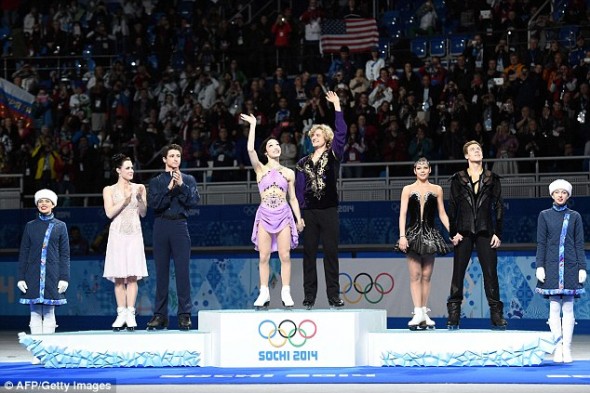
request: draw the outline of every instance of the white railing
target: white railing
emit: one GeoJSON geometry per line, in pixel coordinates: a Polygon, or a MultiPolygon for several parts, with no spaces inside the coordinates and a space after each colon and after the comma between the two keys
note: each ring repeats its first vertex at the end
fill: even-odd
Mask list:
{"type": "MultiPolygon", "coordinates": [[[[339,199],[344,202],[357,201],[376,201],[399,200],[402,188],[416,179],[413,173],[413,162],[391,162],[383,163],[341,164],[341,175],[338,181],[339,199]],[[354,166],[379,174],[373,177],[347,178],[342,176],[343,168],[354,166]]],[[[573,184],[575,196],[590,195],[590,171],[582,170],[584,161],[590,162],[590,156],[574,156],[569,157],[520,158],[512,160],[518,163],[534,163],[534,172],[502,175],[503,197],[508,198],[531,198],[547,196],[547,185],[556,178],[565,178],[573,184]],[[545,162],[573,161],[579,164],[580,170],[573,172],[543,172],[539,169],[545,162]]],[[[261,202],[254,173],[250,169],[242,171],[234,167],[222,168],[205,168],[183,169],[185,173],[191,173],[197,180],[202,205],[257,204],[261,202]],[[212,171],[229,171],[245,175],[246,180],[226,182],[211,182],[212,171]]],[[[33,195],[24,193],[24,178],[22,174],[14,175],[0,175],[0,180],[6,184],[9,179],[11,185],[0,188],[0,209],[26,207],[30,207],[33,195]]],[[[430,181],[443,187],[448,196],[450,175],[458,168],[465,166],[465,160],[431,161],[432,170],[430,181]]],[[[60,198],[67,198],[77,206],[101,205],[102,193],[75,194],[59,194],[60,198]]],[[[136,175],[140,182],[147,184],[152,176],[160,172],[159,170],[137,170],[136,175]]],[[[489,159],[484,163],[493,170],[493,164],[502,159],[489,159]]]]}

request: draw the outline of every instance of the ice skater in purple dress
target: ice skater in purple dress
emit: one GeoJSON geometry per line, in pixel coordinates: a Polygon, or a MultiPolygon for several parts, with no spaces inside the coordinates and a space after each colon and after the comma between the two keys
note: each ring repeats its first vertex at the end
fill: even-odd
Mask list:
{"type": "Polygon", "coordinates": [[[269,263],[271,252],[278,251],[281,264],[281,279],[282,283],[281,298],[284,307],[293,307],[294,303],[290,291],[291,264],[290,255],[290,250],[298,245],[298,232],[302,231],[304,226],[295,192],[295,175],[293,170],[280,165],[279,160],[281,153],[280,142],[271,136],[262,143],[261,148],[264,152],[266,164],[262,164],[254,147],[256,117],[250,114],[240,114],[241,119],[250,124],[247,145],[247,149],[249,157],[256,174],[261,201],[255,217],[252,235],[252,241],[259,252],[260,293],[254,304],[255,309],[267,308],[270,302],[270,294],[268,286],[270,270],[269,263]]]}

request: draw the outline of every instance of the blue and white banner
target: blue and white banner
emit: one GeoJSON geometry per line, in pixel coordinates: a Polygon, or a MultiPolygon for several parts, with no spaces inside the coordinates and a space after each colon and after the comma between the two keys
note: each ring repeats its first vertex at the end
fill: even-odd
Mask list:
{"type": "MultiPolygon", "coordinates": [[[[413,310],[409,287],[409,276],[405,258],[398,254],[387,257],[381,253],[378,257],[340,258],[340,277],[341,295],[349,309],[385,309],[388,317],[410,318],[413,310]]],[[[193,316],[200,310],[210,310],[251,309],[259,291],[258,257],[251,255],[229,255],[225,257],[203,256],[192,256],[190,272],[191,291],[193,302],[193,316]]],[[[507,252],[499,251],[498,273],[505,316],[510,319],[546,319],[548,315],[548,301],[534,292],[536,281],[534,274],[534,254],[530,252],[507,252]]],[[[69,304],[59,307],[59,315],[82,316],[114,316],[115,304],[113,283],[102,277],[104,265],[104,259],[72,259],[70,285],[66,294],[69,304]]],[[[489,310],[483,287],[483,274],[475,254],[466,272],[464,299],[462,314],[468,318],[489,318],[489,310]]],[[[0,263],[0,316],[28,315],[29,308],[18,303],[20,293],[16,287],[17,265],[17,261],[0,263]]],[[[452,270],[452,257],[436,258],[429,305],[431,317],[445,317],[452,270]]],[[[153,259],[148,259],[148,277],[139,281],[137,308],[138,315],[150,316],[153,311],[156,281],[153,259]]],[[[302,263],[301,258],[292,258],[291,292],[297,309],[303,300],[302,263]]],[[[271,262],[270,288],[271,294],[271,308],[282,308],[280,296],[281,284],[279,259],[273,258],[271,262]]],[[[316,308],[328,309],[323,271],[323,262],[320,256],[318,260],[318,288],[316,308]]],[[[586,294],[576,301],[576,320],[590,320],[590,302],[586,294]]],[[[171,266],[169,314],[174,316],[177,312],[177,301],[174,270],[171,266]]]]}

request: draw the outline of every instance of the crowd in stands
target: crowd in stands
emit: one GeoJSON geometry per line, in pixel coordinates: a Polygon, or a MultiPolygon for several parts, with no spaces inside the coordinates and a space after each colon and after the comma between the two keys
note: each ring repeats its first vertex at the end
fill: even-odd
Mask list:
{"type": "MultiPolygon", "coordinates": [[[[324,96],[329,89],[338,92],[349,128],[344,163],[408,161],[423,157],[434,160],[463,159],[463,142],[477,139],[484,147],[486,158],[539,157],[590,154],[590,57],[588,53],[588,19],[585,1],[571,0],[564,18],[580,27],[573,47],[543,33],[538,22],[529,35],[525,28],[540,2],[519,0],[474,1],[467,4],[473,15],[485,15],[471,26],[472,35],[463,53],[452,58],[431,56],[401,61],[394,56],[383,56],[383,48],[376,47],[365,53],[352,53],[346,45],[334,56],[319,53],[320,21],[326,18],[378,17],[385,9],[371,10],[372,1],[301,1],[281,11],[262,15],[248,22],[241,7],[246,1],[181,1],[133,0],[117,2],[87,1],[11,1],[2,1],[2,26],[11,30],[10,53],[4,53],[4,59],[13,59],[15,70],[7,79],[35,95],[32,124],[6,117],[0,120],[0,173],[22,173],[31,187],[52,187],[60,193],[97,193],[111,181],[110,157],[118,151],[132,156],[138,169],[161,168],[160,149],[168,143],[182,144],[184,167],[234,167],[233,171],[215,171],[211,181],[235,181],[245,179],[249,162],[246,147],[248,128],[239,118],[241,112],[253,113],[258,119],[257,141],[273,135],[280,139],[284,165],[294,165],[298,158],[309,153],[312,145],[304,133],[314,123],[331,123],[333,116],[324,96]],[[67,67],[39,67],[40,59],[60,59],[67,67]],[[495,29],[486,30],[487,19],[495,29]]],[[[446,0],[443,16],[440,7],[429,0],[415,6],[418,21],[428,12],[428,24],[418,23],[412,34],[423,35],[440,33],[440,19],[460,18],[466,2],[446,0]]],[[[508,159],[493,168],[500,173],[528,172],[535,169],[531,162],[515,164],[508,159]]],[[[554,161],[543,164],[543,171],[581,171],[582,162],[554,161]]],[[[379,169],[346,167],[343,176],[379,176],[379,169]]],[[[382,1],[384,7],[396,2],[382,1]]]]}

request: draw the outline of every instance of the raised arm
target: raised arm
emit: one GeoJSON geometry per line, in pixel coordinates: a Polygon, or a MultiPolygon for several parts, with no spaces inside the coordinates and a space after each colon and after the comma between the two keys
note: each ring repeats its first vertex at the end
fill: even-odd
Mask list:
{"type": "Polygon", "coordinates": [[[146,189],[144,185],[139,183],[138,187],[137,192],[138,210],[139,214],[142,218],[145,217],[147,209],[147,202],[146,189]]]}
{"type": "Polygon", "coordinates": [[[112,186],[108,186],[103,189],[103,200],[105,212],[108,218],[112,219],[118,215],[130,202],[131,198],[131,193],[125,195],[124,199],[116,203],[113,202],[112,197],[112,186]]]}
{"type": "Polygon", "coordinates": [[[328,91],[326,95],[326,99],[334,105],[335,112],[335,128],[334,139],[331,148],[335,155],[338,160],[342,161],[343,154],[346,141],[347,130],[347,126],[344,120],[343,111],[342,113],[340,99],[336,93],[332,91],[328,91]]]}
{"type": "MultiPolygon", "coordinates": [[[[147,196],[147,200],[148,206],[157,211],[162,211],[170,207],[171,201],[170,195],[169,188],[165,187],[159,187],[158,182],[159,178],[158,176],[151,179],[149,183],[148,191],[147,196]]],[[[172,179],[169,184],[173,184],[172,179]]]]}
{"type": "Polygon", "coordinates": [[[248,122],[250,126],[248,135],[247,146],[247,150],[250,161],[256,173],[262,165],[259,160],[257,153],[255,149],[255,131],[257,119],[254,115],[242,113],[240,116],[241,120],[248,122]]]}

